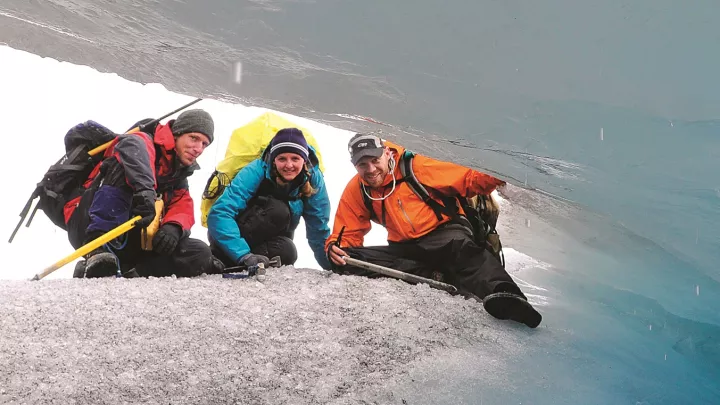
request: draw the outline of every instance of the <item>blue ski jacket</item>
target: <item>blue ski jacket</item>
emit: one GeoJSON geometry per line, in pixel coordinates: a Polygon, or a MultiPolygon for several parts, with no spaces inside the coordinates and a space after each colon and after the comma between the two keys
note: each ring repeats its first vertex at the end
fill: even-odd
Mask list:
{"type": "MultiPolygon", "coordinates": [[[[265,178],[275,182],[271,174],[272,165],[261,158],[257,158],[239,171],[220,197],[216,201],[208,212],[207,223],[210,238],[221,248],[230,259],[237,262],[245,255],[250,253],[250,248],[246,240],[242,236],[236,219],[239,214],[248,207],[249,200],[256,194],[261,183],[265,178]]],[[[330,203],[322,172],[317,164],[313,164],[310,168],[309,180],[312,187],[316,192],[310,196],[289,201],[291,216],[290,230],[294,231],[299,224],[300,218],[304,219],[306,226],[306,233],[309,244],[319,265],[325,269],[331,269],[324,248],[325,241],[330,235],[329,221],[330,213],[330,203]]],[[[310,162],[317,162],[315,151],[310,145],[310,162]]],[[[290,197],[297,197],[299,193],[299,187],[290,191],[290,197]]],[[[302,173],[299,175],[308,176],[302,173]]]]}

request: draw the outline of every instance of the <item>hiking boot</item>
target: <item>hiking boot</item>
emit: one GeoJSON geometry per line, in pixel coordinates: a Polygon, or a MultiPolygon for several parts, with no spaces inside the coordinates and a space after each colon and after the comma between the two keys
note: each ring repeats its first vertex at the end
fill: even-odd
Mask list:
{"type": "Polygon", "coordinates": [[[86,264],[85,260],[81,260],[76,263],[76,265],[73,274],[73,278],[85,278],[85,264],[86,264]]]}
{"type": "Polygon", "coordinates": [[[210,269],[209,269],[207,274],[219,274],[223,273],[226,267],[224,263],[219,259],[213,255],[212,257],[211,255],[211,264],[210,269]]]}
{"type": "Polygon", "coordinates": [[[124,278],[137,278],[141,277],[139,273],[137,272],[135,268],[133,268],[122,274],[123,279],[124,278]]]}
{"type": "Polygon", "coordinates": [[[486,311],[495,318],[503,320],[511,320],[522,323],[531,328],[536,328],[542,322],[542,317],[525,298],[517,294],[508,292],[498,292],[486,296],[483,300],[483,304],[486,311]]]}
{"type": "Polygon", "coordinates": [[[106,277],[116,275],[118,270],[119,265],[117,257],[113,254],[109,252],[106,252],[99,248],[88,254],[86,258],[85,271],[85,278],[106,277]]]}

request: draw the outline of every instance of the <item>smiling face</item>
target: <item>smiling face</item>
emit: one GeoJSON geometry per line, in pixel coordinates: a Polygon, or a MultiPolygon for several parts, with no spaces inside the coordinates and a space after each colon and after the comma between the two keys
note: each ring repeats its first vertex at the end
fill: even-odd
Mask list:
{"type": "Polygon", "coordinates": [[[372,156],[365,157],[359,160],[355,167],[359,175],[366,183],[372,187],[378,187],[382,186],[390,170],[389,164],[390,158],[390,151],[386,147],[383,153],[380,157],[370,157],[372,156]]]}
{"type": "Polygon", "coordinates": [[[210,144],[210,140],[206,135],[195,132],[187,133],[175,138],[175,147],[176,155],[180,161],[185,166],[191,166],[203,152],[206,147],[210,144]]]}
{"type": "Polygon", "coordinates": [[[275,157],[274,164],[279,175],[284,181],[289,182],[296,178],[302,170],[304,163],[304,159],[300,155],[293,153],[282,153],[275,157]]]}

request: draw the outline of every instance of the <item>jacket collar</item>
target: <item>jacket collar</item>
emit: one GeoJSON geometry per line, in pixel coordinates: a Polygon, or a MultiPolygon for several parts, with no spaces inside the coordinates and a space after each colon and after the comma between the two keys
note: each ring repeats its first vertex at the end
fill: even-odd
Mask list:
{"type": "MultiPolygon", "coordinates": [[[[268,160],[263,160],[264,165],[266,166],[265,173],[265,178],[273,182],[278,190],[283,190],[281,191],[290,196],[293,196],[298,194],[301,187],[308,181],[310,181],[309,174],[302,170],[298,177],[302,176],[301,180],[297,178],[291,182],[287,184],[283,185],[278,184],[276,180],[272,175],[272,164],[267,161],[268,160]]],[[[311,173],[313,169],[311,165],[310,171],[311,173]]]]}
{"type": "Polygon", "coordinates": [[[170,128],[170,121],[166,124],[160,124],[156,127],[154,136],[153,137],[154,144],[160,147],[155,150],[160,149],[160,153],[173,165],[174,170],[185,170],[190,173],[201,168],[200,167],[196,160],[192,165],[186,167],[182,165],[176,156],[175,147],[175,138],[170,128]]]}

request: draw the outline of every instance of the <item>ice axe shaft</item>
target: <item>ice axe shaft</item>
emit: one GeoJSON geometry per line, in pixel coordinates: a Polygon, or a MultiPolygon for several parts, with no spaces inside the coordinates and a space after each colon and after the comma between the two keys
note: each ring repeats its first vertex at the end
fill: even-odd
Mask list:
{"type": "MultiPolygon", "coordinates": [[[[186,104],[179,108],[171,112],[144,125],[142,126],[150,126],[156,124],[160,122],[164,119],[199,102],[203,98],[197,98],[191,102],[186,104]]],[[[114,140],[112,140],[89,151],[87,155],[93,156],[107,149],[114,140]]],[[[126,134],[137,132],[142,129],[139,127],[135,127],[126,132],[126,134]]]]}
{"type": "Polygon", "coordinates": [[[66,264],[92,251],[106,243],[127,232],[135,226],[136,222],[142,218],[141,216],[136,216],[123,224],[97,238],[81,247],[68,256],[48,267],[41,272],[35,275],[31,280],[32,281],[40,280],[66,264]]]}
{"type": "Polygon", "coordinates": [[[383,266],[370,263],[345,256],[342,258],[347,264],[369,270],[380,274],[410,282],[419,283],[424,283],[429,285],[432,287],[452,293],[457,292],[457,288],[451,285],[434,280],[396,270],[383,266]]]}
{"type": "MultiPolygon", "coordinates": [[[[30,197],[26,203],[20,215],[20,220],[17,224],[9,239],[8,243],[11,243],[29,212],[32,205],[33,200],[38,196],[38,192],[39,191],[35,190],[30,197]]],[[[33,213],[34,216],[34,210],[33,213]]]]}

